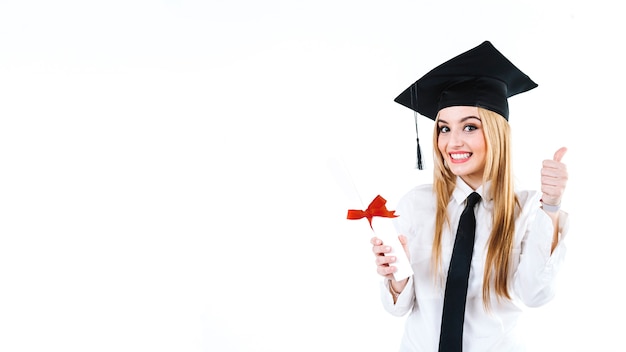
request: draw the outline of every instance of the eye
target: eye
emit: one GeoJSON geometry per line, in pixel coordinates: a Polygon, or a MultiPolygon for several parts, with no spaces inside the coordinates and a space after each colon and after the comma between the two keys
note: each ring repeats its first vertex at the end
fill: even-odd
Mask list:
{"type": "Polygon", "coordinates": [[[439,126],[439,132],[441,133],[445,133],[450,131],[450,128],[447,126],[439,126]]]}
{"type": "Polygon", "coordinates": [[[463,130],[466,132],[470,132],[478,129],[478,127],[474,125],[470,124],[468,125],[466,125],[463,130]]]}

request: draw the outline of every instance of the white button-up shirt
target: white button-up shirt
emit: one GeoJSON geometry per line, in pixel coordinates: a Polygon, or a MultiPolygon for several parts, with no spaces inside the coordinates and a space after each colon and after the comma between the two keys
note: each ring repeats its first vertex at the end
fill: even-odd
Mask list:
{"type": "MultiPolygon", "coordinates": [[[[492,226],[493,202],[488,196],[488,183],[476,190],[483,199],[475,206],[476,222],[476,236],[469,280],[464,326],[463,352],[482,351],[523,351],[523,344],[515,337],[515,328],[523,306],[535,307],[547,303],[554,295],[555,277],[563,260],[565,249],[563,241],[568,225],[567,213],[561,211],[559,217],[559,244],[551,254],[553,227],[552,220],[540,207],[541,193],[534,191],[516,192],[522,209],[515,223],[515,233],[509,277],[509,290],[512,300],[504,298],[499,299],[492,289],[491,294],[491,312],[486,311],[483,304],[483,277],[488,241],[492,226]]],[[[405,330],[401,345],[401,351],[420,351],[435,352],[438,348],[446,278],[455,238],[458,222],[465,205],[464,201],[473,190],[459,178],[448,207],[450,227],[444,225],[441,247],[442,271],[434,277],[431,256],[435,225],[436,198],[431,185],[424,185],[414,188],[401,199],[395,213],[400,216],[394,219],[398,232],[408,237],[411,264],[414,274],[394,305],[387,280],[383,280],[381,287],[383,305],[387,311],[396,316],[402,316],[409,313],[406,319],[405,330]]]]}

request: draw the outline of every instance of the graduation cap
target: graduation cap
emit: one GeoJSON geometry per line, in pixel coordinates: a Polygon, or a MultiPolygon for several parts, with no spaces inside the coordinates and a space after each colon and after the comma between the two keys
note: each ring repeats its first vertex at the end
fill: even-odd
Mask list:
{"type": "MultiPolygon", "coordinates": [[[[413,110],[415,118],[417,133],[417,112],[435,121],[439,110],[452,106],[474,106],[484,108],[499,114],[508,121],[509,111],[507,98],[532,89],[539,86],[514,65],[489,42],[485,41],[480,45],[449,60],[431,70],[396,97],[394,101],[413,110]]],[[[418,158],[418,169],[422,170],[421,154],[418,136],[417,140],[418,158]]]]}

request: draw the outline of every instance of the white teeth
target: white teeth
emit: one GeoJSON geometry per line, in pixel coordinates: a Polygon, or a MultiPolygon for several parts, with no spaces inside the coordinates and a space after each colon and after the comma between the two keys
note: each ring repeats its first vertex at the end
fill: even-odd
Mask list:
{"type": "Polygon", "coordinates": [[[457,153],[455,154],[450,154],[451,158],[456,160],[469,158],[470,157],[470,153],[457,153]]]}

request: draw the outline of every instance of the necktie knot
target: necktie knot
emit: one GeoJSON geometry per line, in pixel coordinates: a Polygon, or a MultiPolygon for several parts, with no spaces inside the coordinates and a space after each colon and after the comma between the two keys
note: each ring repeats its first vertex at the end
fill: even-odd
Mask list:
{"type": "Polygon", "coordinates": [[[472,192],[467,198],[467,205],[466,207],[472,208],[480,201],[481,197],[477,192],[472,192]]]}

